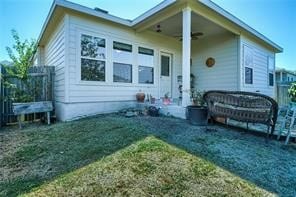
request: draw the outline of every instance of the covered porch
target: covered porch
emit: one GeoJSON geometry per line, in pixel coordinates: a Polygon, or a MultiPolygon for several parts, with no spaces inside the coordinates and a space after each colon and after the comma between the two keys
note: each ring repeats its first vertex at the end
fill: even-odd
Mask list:
{"type": "Polygon", "coordinates": [[[239,90],[239,60],[240,62],[239,53],[239,34],[221,24],[215,17],[209,18],[202,12],[203,8],[187,4],[172,7],[164,12],[160,12],[136,26],[136,31],[139,33],[145,31],[152,31],[156,33],[175,38],[180,44],[180,55],[181,59],[179,61],[174,58],[174,55],[165,50],[160,50],[159,57],[159,85],[159,94],[160,98],[164,97],[168,93],[172,101],[171,105],[165,106],[169,111],[176,111],[180,114],[180,110],[185,112],[184,107],[192,104],[191,97],[191,93],[193,89],[200,91],[204,91],[214,89],[239,90]]]}

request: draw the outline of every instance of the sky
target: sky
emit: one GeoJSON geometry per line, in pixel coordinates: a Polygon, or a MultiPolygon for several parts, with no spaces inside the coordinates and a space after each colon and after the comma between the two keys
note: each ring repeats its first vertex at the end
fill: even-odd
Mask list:
{"type": "MultiPolygon", "coordinates": [[[[285,68],[296,71],[296,0],[212,0],[212,1],[270,39],[277,44],[284,48],[284,52],[276,55],[276,66],[285,68]]],[[[12,46],[13,42],[11,35],[11,29],[16,29],[22,39],[29,39],[33,38],[37,40],[44,22],[51,7],[52,0],[0,0],[0,61],[5,60],[9,60],[5,47],[12,46]]],[[[161,0],[70,0],[72,1],[91,8],[98,7],[109,11],[109,13],[122,18],[133,19],[161,2],[161,0]]]]}

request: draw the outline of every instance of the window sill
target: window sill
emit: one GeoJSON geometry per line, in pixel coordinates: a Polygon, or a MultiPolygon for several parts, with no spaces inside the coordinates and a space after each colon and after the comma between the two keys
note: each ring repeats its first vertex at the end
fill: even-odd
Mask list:
{"type": "Polygon", "coordinates": [[[250,88],[254,87],[254,84],[248,84],[244,83],[244,87],[250,88]]]}
{"type": "Polygon", "coordinates": [[[155,88],[157,87],[156,84],[144,84],[128,83],[112,82],[107,82],[91,81],[79,81],[74,85],[83,86],[108,86],[113,87],[111,86],[124,87],[131,87],[148,88],[155,88]]]}

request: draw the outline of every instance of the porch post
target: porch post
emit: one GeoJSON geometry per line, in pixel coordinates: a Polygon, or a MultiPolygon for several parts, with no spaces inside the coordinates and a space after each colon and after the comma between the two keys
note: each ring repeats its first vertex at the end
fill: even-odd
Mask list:
{"type": "Polygon", "coordinates": [[[183,24],[182,43],[182,91],[182,106],[185,107],[190,104],[190,66],[191,46],[191,8],[187,7],[183,9],[183,24]]]}

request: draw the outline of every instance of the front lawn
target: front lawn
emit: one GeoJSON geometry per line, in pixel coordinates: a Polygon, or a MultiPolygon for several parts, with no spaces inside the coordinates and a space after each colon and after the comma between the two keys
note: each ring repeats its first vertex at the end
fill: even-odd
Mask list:
{"type": "Polygon", "coordinates": [[[266,196],[276,194],[287,196],[292,196],[296,194],[295,184],[296,164],[295,160],[296,150],[295,145],[282,146],[280,142],[273,141],[265,143],[264,138],[255,136],[245,132],[240,132],[216,126],[211,126],[207,128],[191,126],[183,120],[165,117],[141,117],[127,118],[112,114],[65,123],[59,123],[48,126],[39,124],[27,125],[25,129],[20,130],[15,127],[8,127],[0,132],[0,196],[14,196],[18,195],[39,196],[74,196],[78,195],[89,196],[123,195],[148,196],[154,195],[199,196],[222,196],[226,195],[235,196],[266,196]]]}

